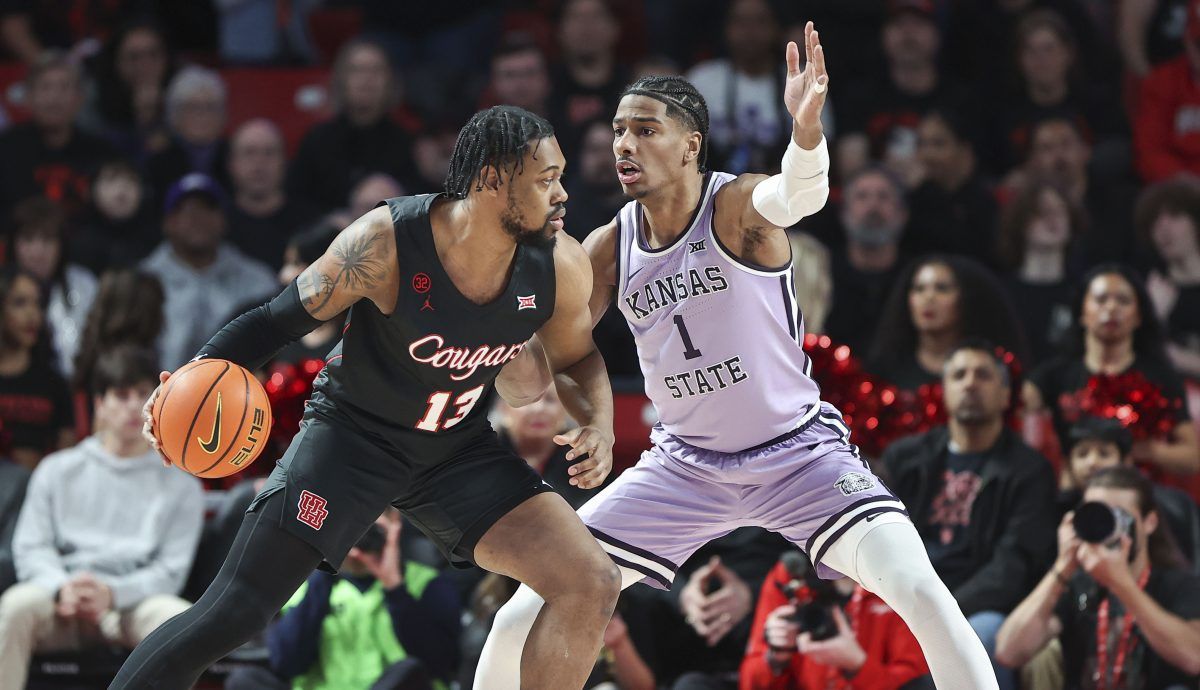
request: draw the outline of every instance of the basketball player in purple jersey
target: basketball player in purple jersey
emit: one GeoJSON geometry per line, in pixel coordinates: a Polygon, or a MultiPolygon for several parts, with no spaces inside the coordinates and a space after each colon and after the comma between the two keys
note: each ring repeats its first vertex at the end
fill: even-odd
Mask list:
{"type": "MultiPolygon", "coordinates": [[[[652,432],[653,447],[615,482],[580,509],[580,516],[622,571],[624,587],[640,581],[669,588],[676,569],[700,546],[741,526],[760,526],[780,533],[805,550],[823,577],[849,576],[879,596],[901,615],[921,644],[938,689],[985,690],[998,687],[989,659],[949,591],[938,578],[902,503],[881,484],[861,458],[837,409],[821,401],[803,347],[803,320],[795,304],[789,244],[783,229],[820,210],[827,199],[829,156],[820,121],[828,85],[822,46],[810,22],[805,30],[806,65],[800,70],[798,46],[789,42],[784,102],[795,123],[780,175],[733,175],[705,170],[708,118],[704,100],[687,81],[672,77],[646,77],[626,89],[613,122],[617,175],[632,198],[613,222],[595,231],[585,243],[595,269],[591,310],[596,322],[614,300],[635,336],[646,387],[660,420],[652,432]]],[[[542,601],[524,586],[498,614],[476,674],[476,690],[517,690],[522,646],[542,601]]],[[[571,469],[576,476],[593,468],[586,458],[571,469]]]]}

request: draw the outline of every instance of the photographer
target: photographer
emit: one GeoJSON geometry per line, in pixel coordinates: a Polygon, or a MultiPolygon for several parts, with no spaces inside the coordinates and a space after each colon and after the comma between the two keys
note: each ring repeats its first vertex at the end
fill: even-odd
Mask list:
{"type": "Polygon", "coordinates": [[[281,616],[267,631],[271,671],[256,667],[239,668],[226,679],[225,690],[282,690],[286,688],[357,690],[427,690],[443,686],[456,664],[461,610],[455,585],[431,567],[400,557],[401,518],[393,509],[385,512],[349,553],[338,576],[317,569],[284,606],[281,616]]]}
{"type": "Polygon", "coordinates": [[[1181,560],[1159,523],[1150,482],[1133,468],[1116,467],[1099,471],[1087,481],[1083,505],[1065,516],[1058,530],[1059,554],[1055,564],[1034,590],[1010,615],[998,634],[997,658],[1006,665],[1021,666],[1033,658],[1057,635],[1061,641],[1066,690],[1089,688],[1140,688],[1157,689],[1195,688],[1200,674],[1200,580],[1181,569],[1181,560]]]}
{"type": "Polygon", "coordinates": [[[839,689],[894,690],[928,674],[928,667],[919,645],[901,618],[876,596],[846,577],[832,582],[819,580],[800,553],[788,553],[767,577],[760,594],[747,653],[741,667],[739,690],[822,690],[839,689]]]}

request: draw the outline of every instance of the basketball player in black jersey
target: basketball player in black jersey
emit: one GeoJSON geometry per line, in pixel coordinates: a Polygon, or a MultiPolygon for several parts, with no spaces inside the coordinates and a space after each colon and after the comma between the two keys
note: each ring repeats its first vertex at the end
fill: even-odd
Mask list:
{"type": "Polygon", "coordinates": [[[350,308],[348,327],[317,380],[298,434],[252,505],[220,573],[198,603],[151,634],[129,657],[111,688],[188,689],[204,669],[261,630],[316,566],[333,571],[385,506],[394,504],[456,564],[474,564],[524,582],[548,601],[522,654],[523,688],[581,688],[596,657],[619,590],[619,572],[568,505],[518,457],[501,447],[488,422],[484,402],[493,383],[511,404],[535,400],[549,384],[551,370],[581,389],[585,400],[571,412],[582,426],[562,438],[574,460],[572,483],[587,488],[598,486],[611,468],[612,400],[605,366],[592,341],[588,303],[592,282],[590,260],[577,242],[561,232],[566,198],[561,182],[565,161],[549,123],[527,111],[502,105],[476,114],[459,134],[444,194],[390,199],[343,230],[326,253],[274,300],[233,320],[196,357],[224,358],[254,369],[290,341],[350,308]]]}

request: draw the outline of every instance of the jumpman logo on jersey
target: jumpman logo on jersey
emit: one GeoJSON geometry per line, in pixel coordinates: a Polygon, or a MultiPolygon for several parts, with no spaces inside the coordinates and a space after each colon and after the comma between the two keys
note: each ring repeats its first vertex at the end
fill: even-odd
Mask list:
{"type": "Polygon", "coordinates": [[[435,310],[430,301],[430,297],[427,295],[425,299],[424,303],[420,310],[420,311],[424,311],[428,310],[431,311],[435,311],[435,310]]]}
{"type": "Polygon", "coordinates": [[[706,250],[706,240],[702,239],[695,242],[688,241],[689,248],[689,254],[700,252],[706,250]]]}

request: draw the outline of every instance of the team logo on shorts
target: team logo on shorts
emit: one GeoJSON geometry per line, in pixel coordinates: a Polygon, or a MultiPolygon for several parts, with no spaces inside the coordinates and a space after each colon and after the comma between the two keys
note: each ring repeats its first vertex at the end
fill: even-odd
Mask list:
{"type": "Polygon", "coordinates": [[[858,472],[848,472],[840,476],[834,485],[847,497],[853,494],[868,490],[875,486],[876,480],[872,477],[866,474],[858,472]]]}
{"type": "Polygon", "coordinates": [[[297,519],[315,530],[320,530],[326,517],[330,514],[326,508],[327,503],[326,499],[303,489],[298,504],[298,511],[297,519]]]}

